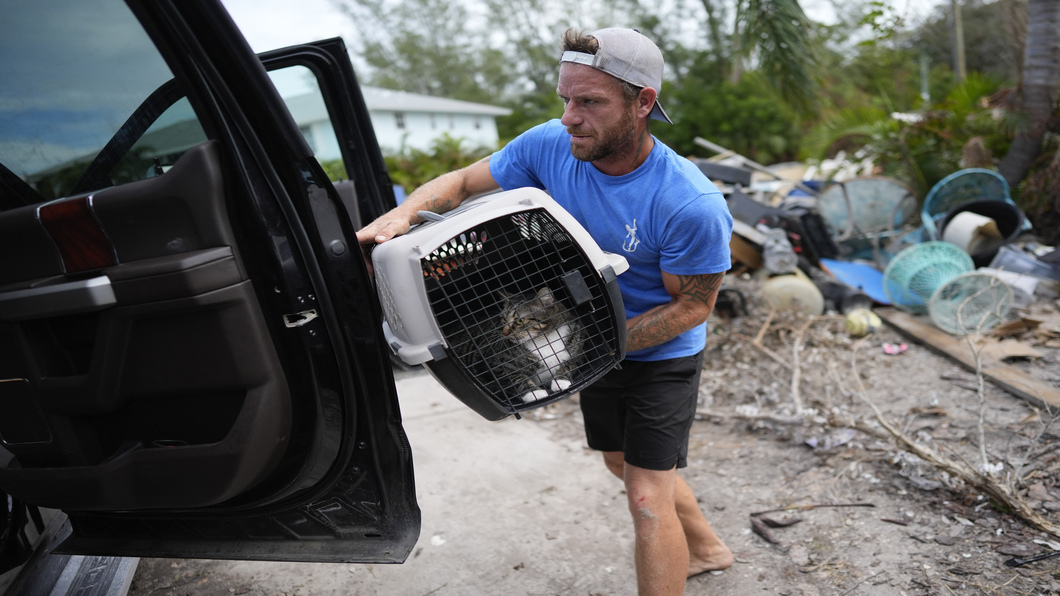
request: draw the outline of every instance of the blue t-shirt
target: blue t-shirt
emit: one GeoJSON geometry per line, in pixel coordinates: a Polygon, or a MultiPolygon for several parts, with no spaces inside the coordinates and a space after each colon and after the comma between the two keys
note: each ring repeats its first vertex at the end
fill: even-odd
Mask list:
{"type": "MultiPolygon", "coordinates": [[[[529,129],[491,157],[490,173],[504,190],[532,186],[545,190],[586,229],[602,250],[623,255],[631,267],[617,278],[628,319],[672,301],[664,286],[660,271],[675,275],[711,274],[727,271],[731,266],[729,244],[732,228],[732,219],[723,196],[696,166],[657,140],[646,161],[631,173],[617,177],[603,174],[590,163],[577,160],[571,155],[569,134],[557,119],[529,129]]],[[[628,353],[627,360],[652,361],[695,355],[705,347],[705,323],[661,345],[628,353]]]]}

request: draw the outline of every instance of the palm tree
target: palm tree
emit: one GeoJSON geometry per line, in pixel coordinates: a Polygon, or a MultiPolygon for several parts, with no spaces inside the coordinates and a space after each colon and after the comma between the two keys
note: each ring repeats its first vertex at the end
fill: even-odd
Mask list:
{"type": "MultiPolygon", "coordinates": [[[[1055,0],[1029,0],[1027,7],[1028,23],[1023,69],[1019,91],[1027,121],[1026,127],[1014,138],[1009,150],[999,166],[999,170],[1011,186],[1018,184],[1026,175],[1041,149],[1043,136],[1053,117],[1060,78],[1060,3],[1055,0]]],[[[1054,208],[1060,212],[1060,203],[1054,208]]]]}
{"type": "Polygon", "coordinates": [[[816,108],[819,77],[812,41],[812,26],[797,0],[734,0],[730,6],[711,0],[701,0],[706,13],[711,54],[721,70],[720,74],[734,83],[738,82],[744,71],[744,61],[753,58],[768,81],[792,107],[805,111],[816,108]],[[735,15],[731,36],[724,36],[728,11],[730,7],[735,15]]]}

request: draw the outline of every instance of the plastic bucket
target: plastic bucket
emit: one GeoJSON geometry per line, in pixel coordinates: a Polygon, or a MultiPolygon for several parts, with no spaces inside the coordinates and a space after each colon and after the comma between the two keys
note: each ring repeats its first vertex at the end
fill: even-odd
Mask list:
{"type": "Polygon", "coordinates": [[[982,250],[970,253],[976,267],[984,267],[988,265],[997,253],[1000,245],[1007,244],[1015,241],[1021,232],[1024,219],[1024,215],[1018,207],[1005,201],[991,200],[979,200],[962,204],[950,210],[940,223],[940,239],[946,235],[946,227],[963,213],[969,213],[979,215],[993,220],[996,224],[1001,236],[1001,242],[982,250]]]}

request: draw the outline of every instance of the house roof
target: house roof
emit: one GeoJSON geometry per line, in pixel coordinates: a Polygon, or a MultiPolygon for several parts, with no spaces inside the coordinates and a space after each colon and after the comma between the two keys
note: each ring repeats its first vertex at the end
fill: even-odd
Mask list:
{"type": "Polygon", "coordinates": [[[362,86],[361,90],[368,108],[373,111],[453,113],[460,114],[473,114],[499,116],[511,115],[512,110],[505,108],[484,104],[418,94],[366,86],[362,86]]]}
{"type": "MultiPolygon", "coordinates": [[[[498,116],[503,116],[511,113],[510,109],[489,105],[391,90],[373,87],[363,86],[361,88],[368,110],[376,112],[422,112],[444,114],[464,114],[498,116]]],[[[329,118],[323,100],[319,93],[309,93],[284,98],[298,124],[323,120],[329,118]]]]}

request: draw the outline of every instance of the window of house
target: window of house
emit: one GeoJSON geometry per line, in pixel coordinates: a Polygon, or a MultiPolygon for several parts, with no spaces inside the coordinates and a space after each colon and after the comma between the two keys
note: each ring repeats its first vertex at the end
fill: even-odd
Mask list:
{"type": "Polygon", "coordinates": [[[481,129],[481,121],[479,116],[475,116],[473,120],[473,127],[476,129],[481,129]]]}
{"type": "Polygon", "coordinates": [[[436,117],[434,113],[429,113],[429,119],[430,127],[433,131],[437,128],[436,117]]]}
{"type": "Polygon", "coordinates": [[[394,112],[395,122],[396,128],[403,131],[406,127],[405,115],[404,112],[394,112]]]}

